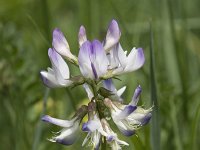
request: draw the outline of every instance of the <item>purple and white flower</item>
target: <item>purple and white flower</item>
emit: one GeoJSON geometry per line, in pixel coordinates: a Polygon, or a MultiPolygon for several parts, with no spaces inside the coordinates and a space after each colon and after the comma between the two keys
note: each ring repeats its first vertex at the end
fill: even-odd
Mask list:
{"type": "Polygon", "coordinates": [[[112,20],[108,28],[107,34],[105,39],[103,43],[105,51],[106,51],[107,57],[109,61],[109,64],[108,69],[111,70],[113,75],[118,75],[120,74],[134,71],[142,67],[145,61],[145,59],[142,48],[133,48],[128,56],[127,55],[127,51],[124,51],[121,46],[119,42],[121,34],[117,21],[113,20],[112,20]]]}
{"type": "Polygon", "coordinates": [[[145,61],[144,53],[142,48],[136,48],[134,47],[131,51],[127,57],[127,51],[124,51],[121,46],[119,42],[118,44],[117,44],[113,47],[107,55],[109,60],[109,69],[113,70],[112,74],[117,75],[134,71],[142,67],[145,61]]]}
{"type": "Polygon", "coordinates": [[[105,105],[110,108],[111,114],[111,116],[114,122],[117,126],[118,128],[124,135],[129,136],[133,135],[135,132],[135,128],[131,128],[133,127],[129,125],[129,122],[127,122],[126,118],[137,109],[137,106],[127,105],[122,105],[121,103],[117,102],[113,102],[109,99],[106,98],[104,101],[105,105]]]}
{"type": "Polygon", "coordinates": [[[139,99],[139,96],[141,92],[141,88],[142,87],[138,86],[135,91],[134,94],[132,101],[128,104],[130,105],[124,105],[118,102],[112,102],[111,100],[107,99],[104,100],[105,105],[110,108],[112,118],[115,123],[119,129],[124,135],[129,136],[133,135],[138,128],[148,123],[151,118],[152,114],[151,115],[152,108],[146,109],[141,108],[143,107],[136,106],[139,99]]]}
{"type": "Polygon", "coordinates": [[[60,131],[54,134],[57,134],[48,140],[50,141],[53,142],[56,142],[65,145],[70,145],[74,143],[78,135],[80,122],[81,122],[82,118],[86,115],[87,111],[87,106],[84,105],[80,108],[79,108],[77,112],[71,120],[63,120],[51,117],[51,116],[46,115],[42,117],[42,121],[53,124],[64,128],[60,131]]]}
{"type": "Polygon", "coordinates": [[[110,126],[106,120],[105,119],[101,119],[101,123],[105,132],[108,134],[106,138],[106,139],[112,150],[121,150],[121,146],[125,145],[128,146],[129,144],[124,141],[118,139],[118,137],[116,133],[114,132],[113,131],[110,127],[110,126]]]}
{"type": "Polygon", "coordinates": [[[82,146],[83,146],[88,142],[89,142],[89,146],[91,146],[96,150],[100,149],[99,148],[102,135],[105,136],[107,136],[107,134],[103,129],[102,125],[98,116],[97,115],[96,113],[93,117],[93,119],[89,118],[91,119],[87,122],[85,123],[83,123],[82,128],[83,131],[88,132],[88,133],[83,142],[82,146]]]}
{"type": "Polygon", "coordinates": [[[73,144],[76,139],[77,135],[78,135],[78,131],[80,122],[81,121],[76,118],[78,117],[76,117],[69,121],[67,120],[63,120],[54,118],[47,115],[43,117],[42,120],[43,121],[54,124],[55,125],[57,125],[64,128],[59,132],[55,133],[60,135],[56,135],[52,137],[49,141],[54,142],[55,142],[65,145],[69,145],[73,144]]]}
{"type": "Polygon", "coordinates": [[[80,70],[82,74],[85,78],[96,79],[98,79],[105,74],[106,74],[108,65],[108,61],[106,55],[106,54],[101,43],[97,40],[91,41],[93,42],[87,41],[85,42],[81,45],[78,57],[78,59],[80,70]]]}
{"type": "Polygon", "coordinates": [[[76,63],[77,59],[73,54],[72,54],[70,50],[69,45],[63,33],[57,28],[55,30],[54,28],[53,35],[53,39],[52,44],[54,49],[61,55],[69,59],[70,60],[75,61],[76,63]]]}
{"type": "Polygon", "coordinates": [[[88,142],[89,142],[89,146],[91,146],[96,150],[100,149],[99,148],[102,135],[105,136],[107,136],[106,132],[104,131],[102,126],[98,115],[96,111],[96,103],[92,101],[88,104],[88,121],[82,124],[82,131],[88,132],[87,136],[86,137],[83,142],[82,146],[83,146],[88,142]]]}
{"type": "Polygon", "coordinates": [[[52,68],[48,68],[47,71],[41,71],[40,74],[43,82],[46,86],[51,88],[60,87],[65,87],[70,86],[73,82],[68,78],[70,78],[70,74],[68,66],[64,60],[54,49],[50,48],[49,47],[48,53],[52,66],[52,68]]]}

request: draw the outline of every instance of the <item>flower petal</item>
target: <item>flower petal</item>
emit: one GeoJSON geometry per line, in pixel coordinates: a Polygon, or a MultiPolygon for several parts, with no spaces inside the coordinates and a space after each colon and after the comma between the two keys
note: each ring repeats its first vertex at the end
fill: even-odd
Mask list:
{"type": "Polygon", "coordinates": [[[133,136],[131,135],[135,134],[135,130],[130,128],[127,122],[124,122],[121,120],[122,121],[114,119],[113,120],[122,134],[124,134],[126,136],[133,136]]]}
{"type": "Polygon", "coordinates": [[[131,136],[135,134],[135,131],[133,130],[129,130],[119,129],[123,135],[127,136],[131,136]]]}
{"type": "Polygon", "coordinates": [[[135,49],[137,48],[133,48],[127,58],[127,64],[124,71],[127,72],[131,72],[136,70],[143,66],[143,65],[145,61],[144,52],[143,54],[143,49],[141,48],[135,49]]]}
{"type": "Polygon", "coordinates": [[[65,128],[61,131],[60,135],[56,136],[51,139],[50,140],[50,141],[59,143],[65,145],[70,145],[74,143],[77,138],[78,134],[79,124],[77,121],[73,126],[69,128],[65,128]]]}
{"type": "Polygon", "coordinates": [[[117,43],[118,43],[118,42],[120,38],[121,34],[118,24],[116,20],[112,20],[108,28],[107,34],[104,42],[104,48],[106,51],[110,51],[108,50],[117,43]]]}
{"type": "Polygon", "coordinates": [[[137,109],[137,106],[127,105],[129,106],[127,106],[117,115],[115,117],[120,120],[123,119],[124,119],[130,115],[131,113],[137,109]]]}
{"type": "Polygon", "coordinates": [[[89,41],[85,41],[87,42],[84,42],[80,48],[79,55],[78,54],[78,59],[80,70],[83,76],[85,76],[85,77],[94,79],[94,77],[91,66],[90,52],[92,51],[91,49],[92,45],[91,47],[91,42],[89,41]]]}
{"type": "Polygon", "coordinates": [[[74,120],[74,119],[69,121],[67,120],[63,120],[51,117],[51,116],[46,115],[42,117],[42,121],[54,124],[55,125],[63,127],[69,127],[73,126],[74,120]]]}
{"type": "Polygon", "coordinates": [[[117,91],[113,83],[112,79],[108,79],[103,81],[104,88],[105,88],[110,91],[114,93],[117,92],[117,91]]]}
{"type": "Polygon", "coordinates": [[[97,41],[99,40],[94,40],[92,43],[92,49],[91,53],[92,57],[91,59],[97,72],[98,77],[100,77],[106,73],[107,71],[108,66],[108,62],[106,54],[101,43],[102,42],[97,41]]]}
{"type": "Polygon", "coordinates": [[[119,60],[120,66],[124,68],[127,64],[127,58],[126,53],[128,52],[125,52],[122,48],[121,44],[119,44],[121,43],[117,44],[117,49],[116,47],[118,54],[119,55],[117,55],[119,60]]]}
{"type": "Polygon", "coordinates": [[[87,94],[89,99],[90,99],[91,101],[94,96],[88,85],[89,84],[84,83],[86,84],[83,84],[83,86],[87,94]]]}
{"type": "Polygon", "coordinates": [[[51,73],[46,71],[41,71],[40,74],[41,78],[43,82],[47,87],[52,88],[60,87],[60,85],[57,81],[54,74],[51,73]]]}
{"type": "Polygon", "coordinates": [[[138,101],[139,101],[139,97],[142,91],[142,89],[140,85],[135,89],[135,90],[134,94],[132,98],[132,100],[129,105],[137,105],[138,101]]]}
{"type": "Polygon", "coordinates": [[[88,41],[84,42],[81,47],[79,53],[78,59],[81,73],[86,77],[89,78],[95,79],[101,76],[107,72],[108,61],[104,50],[103,49],[102,45],[99,41],[95,40],[92,43],[88,41]],[[103,62],[101,61],[104,60],[103,62]]]}
{"type": "Polygon", "coordinates": [[[141,124],[142,126],[147,124],[150,120],[152,116],[152,115],[153,114],[149,113],[141,120],[141,124]]]}
{"type": "Polygon", "coordinates": [[[120,98],[121,96],[124,92],[126,90],[126,86],[124,86],[118,90],[117,93],[117,94],[120,98]]]}
{"type": "Polygon", "coordinates": [[[86,31],[85,30],[84,26],[81,26],[79,30],[78,38],[79,40],[79,46],[81,47],[83,43],[87,41],[86,31]]]}
{"type": "Polygon", "coordinates": [[[68,66],[62,57],[53,49],[49,48],[48,53],[51,63],[52,63],[52,67],[55,73],[55,76],[57,80],[59,83],[59,84],[68,86],[72,84],[72,81],[69,80],[69,75],[70,77],[69,70],[68,66]]]}
{"type": "Polygon", "coordinates": [[[100,122],[92,120],[87,121],[89,122],[83,123],[82,128],[83,131],[92,132],[99,128],[101,126],[100,122]]]}
{"type": "Polygon", "coordinates": [[[52,44],[56,51],[60,54],[71,59],[76,59],[74,55],[72,55],[72,52],[71,54],[70,49],[67,41],[62,32],[57,28],[55,30],[54,28],[53,35],[53,40],[52,44]]]}

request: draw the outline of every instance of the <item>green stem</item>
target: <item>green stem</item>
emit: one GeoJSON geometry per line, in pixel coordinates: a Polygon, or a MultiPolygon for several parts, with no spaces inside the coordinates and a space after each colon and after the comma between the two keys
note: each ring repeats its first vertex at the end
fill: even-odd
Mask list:
{"type": "Polygon", "coordinates": [[[102,141],[104,139],[105,140],[100,142],[102,142],[101,146],[102,144],[101,149],[102,150],[106,150],[107,143],[106,142],[106,137],[105,137],[103,138],[102,137],[102,141]]]}

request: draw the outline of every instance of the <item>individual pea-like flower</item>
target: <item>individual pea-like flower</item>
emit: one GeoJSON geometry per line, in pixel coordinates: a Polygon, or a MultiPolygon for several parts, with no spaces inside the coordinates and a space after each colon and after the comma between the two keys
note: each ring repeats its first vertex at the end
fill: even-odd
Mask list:
{"type": "Polygon", "coordinates": [[[127,51],[124,51],[121,46],[119,42],[118,44],[115,45],[112,50],[111,49],[108,55],[109,57],[109,69],[113,70],[112,74],[117,75],[134,71],[142,67],[145,61],[144,53],[142,48],[136,48],[134,47],[131,51],[127,57],[127,51]]]}
{"type": "Polygon", "coordinates": [[[85,42],[81,45],[78,57],[78,59],[80,70],[82,74],[85,78],[96,79],[98,79],[105,74],[106,74],[107,70],[108,62],[105,51],[104,50],[102,44],[97,40],[91,41],[93,42],[87,41],[85,42]]]}
{"type": "Polygon", "coordinates": [[[73,82],[68,78],[70,78],[70,74],[68,66],[64,60],[53,48],[49,48],[48,53],[52,66],[52,68],[48,68],[47,70],[49,71],[41,71],[40,74],[43,82],[46,86],[51,88],[60,87],[65,87],[70,86],[73,82]]]}
{"type": "Polygon", "coordinates": [[[72,54],[70,50],[69,45],[63,33],[57,28],[55,30],[54,28],[53,35],[53,39],[52,44],[54,49],[61,55],[65,57],[69,60],[73,62],[77,62],[77,58],[72,54]]]}
{"type": "Polygon", "coordinates": [[[129,105],[124,105],[118,102],[113,102],[109,99],[107,97],[104,101],[105,105],[110,108],[112,118],[115,123],[120,131],[125,135],[128,136],[135,134],[135,131],[141,127],[142,126],[148,123],[151,118],[152,114],[151,115],[152,108],[146,109],[141,108],[143,107],[136,106],[139,99],[139,96],[141,92],[141,88],[142,87],[138,86],[135,91],[131,103],[130,101],[129,105]]]}
{"type": "Polygon", "coordinates": [[[137,109],[137,106],[127,105],[122,105],[121,103],[117,102],[113,102],[109,99],[107,97],[104,101],[105,105],[110,108],[111,114],[111,116],[114,122],[117,126],[118,128],[124,135],[129,136],[133,135],[135,132],[135,128],[132,128],[132,126],[130,126],[128,121],[126,120],[128,115],[129,116],[132,113],[137,109]]]}
{"type": "Polygon", "coordinates": [[[71,120],[63,120],[54,118],[47,115],[46,115],[42,117],[42,121],[50,123],[64,128],[59,132],[55,133],[58,134],[59,134],[52,137],[49,141],[54,142],[56,142],[65,145],[70,145],[74,143],[77,138],[79,130],[79,126],[82,119],[86,114],[87,112],[87,106],[85,106],[83,105],[77,112],[71,120]]]}
{"type": "Polygon", "coordinates": [[[108,134],[106,138],[106,139],[112,150],[121,150],[121,146],[125,145],[128,146],[129,144],[124,141],[120,140],[119,140],[117,135],[110,127],[110,126],[106,120],[107,119],[101,119],[101,123],[105,132],[108,134]]]}
{"type": "Polygon", "coordinates": [[[113,83],[112,79],[108,79],[103,81],[104,88],[105,88],[111,92],[111,94],[109,98],[115,100],[123,101],[123,98],[122,100],[121,96],[124,92],[126,90],[126,86],[124,86],[118,90],[116,89],[113,83]]]}
{"type": "MultiPolygon", "coordinates": [[[[139,106],[137,106],[137,109],[127,117],[127,120],[132,124],[138,125],[136,126],[138,127],[143,126],[147,124],[150,120],[152,116],[151,111],[152,113],[152,109],[153,107],[148,108],[150,109],[145,109],[139,106]]],[[[129,104],[129,105],[136,106],[139,100],[139,97],[142,91],[140,84],[135,90],[134,94],[132,98],[132,100],[129,104]]]]}
{"type": "Polygon", "coordinates": [[[89,146],[91,146],[96,150],[100,149],[99,148],[102,135],[105,136],[107,136],[107,133],[104,131],[102,126],[100,120],[96,111],[96,103],[92,102],[91,101],[88,105],[88,122],[84,123],[83,122],[82,129],[84,131],[89,133],[87,135],[83,142],[82,146],[84,146],[89,140],[89,146]]]}
{"type": "Polygon", "coordinates": [[[142,67],[145,61],[144,53],[142,48],[136,48],[134,47],[131,51],[127,57],[127,51],[124,51],[121,46],[119,42],[119,41],[121,34],[118,24],[115,20],[112,20],[108,28],[107,34],[105,39],[103,43],[104,44],[104,48],[107,54],[107,57],[109,61],[109,64],[108,69],[112,70],[112,74],[115,75],[117,75],[125,73],[134,71],[142,67]]]}

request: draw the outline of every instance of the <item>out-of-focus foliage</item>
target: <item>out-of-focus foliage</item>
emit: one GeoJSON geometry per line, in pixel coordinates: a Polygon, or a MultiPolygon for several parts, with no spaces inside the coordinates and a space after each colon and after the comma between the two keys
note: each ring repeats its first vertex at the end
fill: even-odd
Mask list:
{"type": "MultiPolygon", "coordinates": [[[[130,100],[134,89],[139,84],[143,87],[142,102],[150,106],[151,105],[150,94],[150,72],[149,68],[150,64],[149,52],[150,44],[150,35],[149,22],[151,21],[152,28],[154,36],[154,45],[155,71],[159,108],[160,133],[161,149],[164,150],[173,149],[180,150],[185,149],[192,150],[199,149],[198,143],[200,131],[200,77],[200,14],[199,10],[200,0],[148,0],[76,0],[78,1],[70,0],[52,1],[42,0],[4,0],[0,2],[0,128],[0,149],[4,150],[24,150],[35,149],[39,150],[70,149],[81,149],[81,143],[86,134],[82,133],[75,144],[69,147],[65,147],[45,140],[51,136],[51,131],[58,131],[59,129],[53,126],[41,123],[40,118],[43,107],[43,101],[46,89],[40,80],[39,73],[40,70],[50,66],[47,54],[47,50],[51,45],[51,33],[54,27],[58,27],[64,32],[70,45],[71,50],[74,54],[78,54],[78,48],[77,35],[80,25],[83,24],[86,28],[89,39],[104,39],[109,21],[114,18],[118,21],[122,32],[121,43],[126,50],[131,50],[132,46],[143,47],[146,58],[146,62],[143,68],[139,71],[122,76],[120,81],[115,82],[118,88],[127,84],[127,89],[124,95],[127,103],[130,100]]],[[[81,87],[72,89],[53,89],[46,93],[47,103],[47,109],[44,113],[49,114],[55,117],[66,119],[73,115],[74,110],[81,104],[87,102],[86,95],[81,87]]],[[[138,132],[138,137],[134,136],[130,138],[124,137],[119,133],[120,137],[129,143],[130,147],[123,147],[126,149],[148,150],[152,149],[150,131],[150,126],[148,125],[138,132]]],[[[70,69],[74,76],[80,73],[75,67],[70,65],[70,69]]]]}

